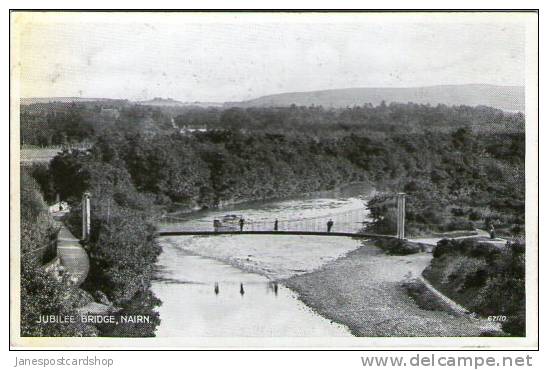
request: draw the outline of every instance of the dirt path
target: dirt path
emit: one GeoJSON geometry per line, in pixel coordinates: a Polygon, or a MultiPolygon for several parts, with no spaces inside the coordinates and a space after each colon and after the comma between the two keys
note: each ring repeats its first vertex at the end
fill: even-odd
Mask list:
{"type": "Polygon", "coordinates": [[[370,244],[365,245],[343,257],[336,260],[315,271],[286,279],[283,283],[298,293],[300,299],[323,316],[337,322],[348,326],[355,336],[476,336],[491,329],[486,321],[463,316],[459,316],[440,311],[421,310],[405,289],[401,285],[403,281],[419,277],[432,258],[431,254],[423,253],[407,256],[389,256],[370,244]]]}
{"type": "MultiPolygon", "coordinates": [[[[426,237],[418,238],[409,238],[409,241],[417,243],[421,243],[435,246],[440,240],[447,238],[460,240],[461,239],[489,238],[489,234],[486,230],[476,229],[474,235],[454,236],[447,235],[445,236],[426,237]]],[[[456,231],[459,232],[461,231],[456,231]]]]}

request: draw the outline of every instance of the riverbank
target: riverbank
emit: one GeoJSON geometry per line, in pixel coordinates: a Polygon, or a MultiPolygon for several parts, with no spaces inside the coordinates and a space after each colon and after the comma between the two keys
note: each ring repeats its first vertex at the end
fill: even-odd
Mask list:
{"type": "Polygon", "coordinates": [[[326,189],[303,193],[291,193],[284,196],[258,197],[248,197],[244,199],[232,200],[224,201],[215,206],[183,206],[179,203],[174,202],[171,206],[172,210],[166,213],[170,208],[163,208],[164,217],[182,217],[184,218],[197,216],[198,217],[205,213],[218,211],[229,212],[247,208],[253,208],[258,205],[271,204],[286,202],[316,199],[325,197],[330,198],[334,196],[356,196],[370,198],[376,194],[376,188],[368,181],[361,181],[357,182],[351,182],[338,185],[331,189],[326,189]]]}
{"type": "Polygon", "coordinates": [[[324,317],[349,327],[353,335],[373,337],[378,336],[430,336],[434,337],[455,336],[480,336],[493,331],[493,326],[483,320],[447,312],[422,309],[416,303],[402,284],[420,277],[422,272],[429,264],[432,256],[426,252],[407,256],[388,256],[370,242],[365,242],[362,246],[312,272],[291,277],[282,281],[284,285],[293,290],[305,304],[324,317]]]}

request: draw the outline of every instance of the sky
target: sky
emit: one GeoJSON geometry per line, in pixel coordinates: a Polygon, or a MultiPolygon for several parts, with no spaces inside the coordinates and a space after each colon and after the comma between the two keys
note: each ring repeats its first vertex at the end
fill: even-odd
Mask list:
{"type": "Polygon", "coordinates": [[[56,13],[20,14],[12,19],[12,65],[19,77],[20,96],[25,97],[97,97],[143,100],[159,97],[188,101],[222,102],[244,100],[275,93],[357,87],[405,87],[475,83],[521,86],[525,84],[525,19],[517,15],[427,14],[382,14],[228,14],[56,13]]]}

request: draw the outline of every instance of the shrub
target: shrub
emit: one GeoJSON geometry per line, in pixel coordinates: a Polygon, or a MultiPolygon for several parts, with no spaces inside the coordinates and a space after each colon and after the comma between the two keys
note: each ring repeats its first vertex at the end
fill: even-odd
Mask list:
{"type": "Polygon", "coordinates": [[[21,272],[21,336],[40,337],[93,336],[98,335],[98,332],[94,326],[80,323],[68,323],[38,324],[39,315],[76,315],[76,308],[81,305],[81,299],[80,290],[74,287],[70,287],[63,282],[59,282],[43,271],[42,266],[34,266],[24,261],[21,272]]]}
{"type": "Polygon", "coordinates": [[[112,210],[109,219],[103,218],[92,218],[92,232],[88,247],[91,261],[90,270],[93,279],[88,279],[86,285],[91,291],[100,290],[107,294],[108,298],[116,304],[122,304],[132,298],[139,289],[143,287],[151,276],[154,263],[161,250],[154,238],[154,228],[147,223],[146,219],[127,210],[112,210]]]}
{"type": "Polygon", "coordinates": [[[503,315],[507,317],[507,321],[503,325],[503,329],[511,335],[520,336],[525,335],[525,244],[520,242],[513,243],[503,247],[499,247],[489,243],[482,243],[471,239],[457,240],[444,239],[439,242],[432,253],[434,257],[429,267],[424,271],[424,275],[443,292],[465,306],[470,310],[486,316],[493,315],[503,315]]]}
{"type": "Polygon", "coordinates": [[[443,230],[447,231],[462,230],[474,230],[474,225],[472,222],[462,219],[453,219],[443,226],[443,230]]]}
{"type": "Polygon", "coordinates": [[[390,255],[407,255],[417,253],[424,250],[424,246],[419,243],[413,243],[406,240],[400,239],[390,238],[392,239],[378,239],[374,244],[383,250],[390,255]]]}

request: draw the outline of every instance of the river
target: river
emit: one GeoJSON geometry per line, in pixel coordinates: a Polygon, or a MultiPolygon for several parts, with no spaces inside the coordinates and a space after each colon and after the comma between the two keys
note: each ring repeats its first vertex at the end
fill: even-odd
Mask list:
{"type": "MultiPolygon", "coordinates": [[[[276,281],[311,271],[359,247],[360,241],[350,238],[313,236],[267,235],[220,235],[216,236],[180,236],[159,238],[163,251],[159,258],[156,277],[151,288],[163,304],[158,308],[161,320],[156,335],[160,337],[337,337],[352,335],[346,327],[333,323],[317,314],[296,298],[295,293],[276,281]]],[[[267,202],[252,202],[218,210],[202,211],[184,216],[179,225],[170,224],[171,228],[183,227],[188,224],[209,221],[229,213],[243,215],[247,219],[260,220],[289,219],[322,216],[337,212],[350,211],[364,208],[366,200],[372,190],[361,183],[334,191],[318,193],[300,198],[267,202]]]]}

